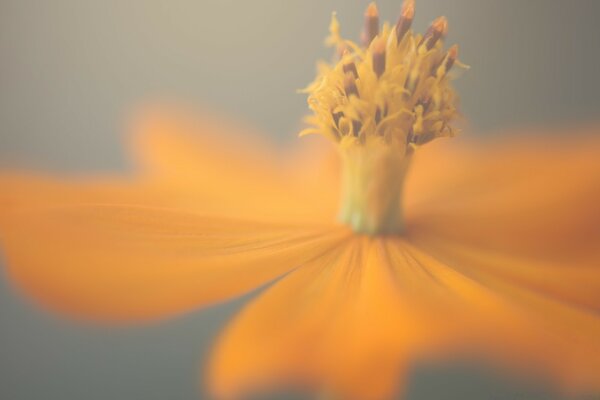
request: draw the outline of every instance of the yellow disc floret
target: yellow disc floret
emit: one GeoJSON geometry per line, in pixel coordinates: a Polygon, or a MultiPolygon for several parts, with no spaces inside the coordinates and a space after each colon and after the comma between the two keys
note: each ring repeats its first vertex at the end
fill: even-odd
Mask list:
{"type": "Polygon", "coordinates": [[[324,135],[339,144],[344,168],[341,220],[353,227],[355,231],[371,234],[400,232],[403,227],[400,206],[402,186],[412,152],[415,148],[440,137],[450,137],[456,134],[450,123],[457,115],[457,98],[451,84],[450,71],[457,63],[458,49],[455,45],[444,51],[443,43],[448,27],[446,17],[437,18],[424,34],[414,34],[410,28],[414,17],[414,0],[406,0],[402,8],[400,18],[394,26],[385,23],[380,30],[377,8],[371,3],[365,14],[365,23],[360,45],[341,37],[338,19],[333,15],[326,43],[336,49],[335,61],[331,64],[321,64],[316,79],[305,91],[309,94],[308,103],[313,114],[305,119],[310,126],[301,135],[315,133],[324,135]]]}
{"type": "Polygon", "coordinates": [[[436,19],[424,35],[414,34],[410,29],[414,14],[414,1],[408,1],[404,4],[400,18],[395,26],[391,27],[386,23],[380,31],[377,9],[374,4],[370,5],[365,16],[365,29],[362,36],[364,47],[340,37],[339,24],[334,13],[327,43],[336,47],[338,60],[332,65],[321,64],[315,81],[305,90],[309,94],[308,103],[314,115],[306,119],[313,126],[300,134],[319,133],[337,141],[349,136],[364,142],[370,137],[382,137],[388,141],[395,139],[419,146],[436,138],[455,134],[449,122],[457,115],[455,94],[450,82],[449,71],[456,64],[458,48],[453,45],[447,52],[443,48],[442,40],[447,32],[447,21],[444,16],[436,19]]]}

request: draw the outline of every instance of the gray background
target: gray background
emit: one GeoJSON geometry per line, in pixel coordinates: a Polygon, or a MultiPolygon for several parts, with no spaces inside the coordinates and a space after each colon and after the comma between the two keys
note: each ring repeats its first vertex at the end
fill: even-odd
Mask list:
{"type": "MultiPolygon", "coordinates": [[[[344,33],[357,39],[365,1],[273,0],[172,0],[168,1],[0,0],[0,166],[63,171],[122,170],[128,166],[121,143],[128,114],[138,105],[149,100],[176,100],[194,105],[207,105],[250,123],[283,141],[293,138],[305,109],[305,97],[294,93],[312,79],[316,59],[330,56],[322,46],[331,12],[337,9],[344,33]]],[[[596,75],[600,69],[600,1],[518,0],[418,0],[416,27],[423,30],[434,17],[445,14],[450,20],[449,42],[461,44],[461,59],[473,67],[457,84],[462,96],[462,109],[470,123],[469,131],[478,134],[525,126],[556,126],[600,120],[600,81],[596,75]]],[[[202,357],[219,328],[241,304],[242,300],[156,326],[112,329],[79,325],[44,313],[14,291],[2,275],[0,279],[0,398],[13,400],[40,399],[197,399],[197,375],[202,357]]],[[[518,382],[466,366],[450,365],[438,368],[417,368],[411,380],[408,399],[559,399],[547,385],[518,382]]],[[[400,5],[400,0],[377,2],[384,19],[395,21],[400,5]]]]}

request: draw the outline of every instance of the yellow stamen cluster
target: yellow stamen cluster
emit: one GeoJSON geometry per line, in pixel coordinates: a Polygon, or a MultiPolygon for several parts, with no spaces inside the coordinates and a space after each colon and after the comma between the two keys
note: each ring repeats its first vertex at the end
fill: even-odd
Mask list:
{"type": "Polygon", "coordinates": [[[315,80],[305,91],[309,93],[308,104],[314,114],[305,120],[312,126],[300,134],[321,133],[335,141],[351,140],[363,143],[371,138],[382,138],[388,143],[396,141],[415,146],[424,144],[438,137],[455,135],[450,123],[457,114],[457,98],[450,83],[449,71],[457,63],[458,47],[453,45],[447,52],[443,48],[442,41],[447,32],[447,20],[443,17],[437,18],[423,35],[413,33],[410,28],[414,15],[414,0],[404,3],[399,21],[392,27],[385,23],[380,30],[377,9],[373,3],[369,6],[365,15],[365,28],[362,35],[363,47],[340,36],[339,24],[334,13],[327,43],[336,47],[338,60],[332,65],[322,64],[315,80]]]}
{"type": "Polygon", "coordinates": [[[414,34],[411,29],[415,11],[414,0],[405,0],[399,19],[393,27],[386,23],[380,29],[378,12],[374,2],[366,9],[364,29],[361,38],[362,46],[341,37],[339,24],[334,13],[326,43],[336,49],[335,61],[331,64],[321,64],[316,80],[304,91],[309,94],[308,103],[314,114],[306,118],[309,128],[302,131],[300,135],[315,133],[324,135],[338,144],[343,162],[343,189],[340,219],[358,232],[373,234],[400,232],[404,227],[400,208],[402,185],[413,149],[440,137],[449,137],[456,134],[449,122],[457,116],[457,98],[450,82],[450,69],[459,64],[457,45],[445,51],[442,43],[449,27],[445,17],[437,18],[424,34],[414,34]]]}

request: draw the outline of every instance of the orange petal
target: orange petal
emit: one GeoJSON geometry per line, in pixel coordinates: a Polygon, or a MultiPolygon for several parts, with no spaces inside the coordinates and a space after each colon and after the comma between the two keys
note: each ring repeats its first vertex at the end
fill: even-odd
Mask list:
{"type": "Polygon", "coordinates": [[[115,320],[145,320],[175,314],[234,297],[251,290],[318,256],[339,242],[345,231],[317,228],[300,229],[293,226],[279,226],[200,217],[196,214],[165,209],[110,205],[82,205],[78,206],[30,208],[17,211],[6,217],[2,227],[2,237],[10,276],[20,286],[47,306],[88,318],[115,320]]]}
{"type": "Polygon", "coordinates": [[[2,172],[0,176],[0,236],[2,232],[2,227],[13,211],[53,206],[96,205],[122,205],[176,208],[182,210],[197,211],[199,206],[192,195],[186,196],[182,193],[161,185],[157,182],[150,181],[124,176],[92,175],[58,177],[43,173],[23,172],[2,172]]]}
{"type": "Polygon", "coordinates": [[[408,251],[417,263],[427,270],[435,280],[447,289],[447,294],[441,298],[437,292],[428,304],[438,307],[436,325],[446,336],[447,349],[456,355],[463,351],[506,368],[514,374],[515,369],[524,374],[550,377],[565,389],[584,392],[600,390],[600,316],[587,307],[591,303],[597,306],[600,275],[597,268],[580,270],[567,266],[557,270],[556,266],[550,265],[531,264],[526,260],[510,259],[477,250],[467,251],[448,245],[437,247],[429,243],[424,251],[405,244],[403,252],[408,251]]]}
{"type": "Polygon", "coordinates": [[[285,152],[268,143],[257,134],[246,128],[242,128],[224,119],[217,119],[206,114],[201,118],[194,118],[183,112],[178,112],[164,108],[153,108],[141,113],[134,125],[134,153],[151,180],[159,180],[160,185],[196,198],[196,206],[205,213],[217,214],[272,221],[314,221],[333,220],[336,212],[338,196],[338,182],[335,178],[335,168],[331,168],[330,153],[308,139],[295,142],[297,149],[293,152],[285,152]]]}
{"type": "Polygon", "coordinates": [[[555,299],[579,308],[586,308],[600,312],[600,269],[598,259],[586,259],[582,256],[567,263],[561,263],[557,261],[548,261],[520,256],[455,242],[434,236],[430,236],[426,239],[414,242],[421,248],[429,254],[442,256],[446,259],[454,260],[457,267],[475,274],[488,275],[555,299]]]}
{"type": "Polygon", "coordinates": [[[434,236],[457,243],[470,244],[512,254],[564,263],[593,257],[600,262],[600,206],[600,163],[596,160],[600,148],[600,140],[589,131],[584,134],[574,134],[567,140],[565,131],[561,137],[528,136],[489,140],[476,144],[466,141],[457,145],[447,144],[416,160],[407,190],[407,211],[411,236],[434,236]]]}
{"type": "Polygon", "coordinates": [[[415,314],[401,299],[393,272],[385,259],[381,240],[355,237],[339,248],[335,249],[294,271],[275,284],[243,310],[225,332],[216,348],[209,373],[209,385],[220,398],[234,398],[241,393],[260,390],[275,385],[298,386],[337,398],[352,399],[387,399],[402,386],[408,362],[428,335],[415,320],[415,314]]]}
{"type": "MultiPolygon", "coordinates": [[[[566,387],[599,390],[600,374],[600,317],[600,207],[600,164],[596,161],[600,144],[594,128],[584,132],[564,132],[559,136],[524,135],[472,143],[444,144],[427,155],[423,152],[415,163],[408,191],[410,196],[408,240],[419,248],[413,250],[438,278],[458,273],[473,284],[481,286],[478,290],[459,288],[455,282],[444,282],[457,293],[468,294],[468,303],[495,304],[493,310],[473,310],[464,325],[475,332],[478,325],[482,350],[490,352],[495,345],[494,357],[514,366],[517,362],[552,375],[566,387]],[[505,307],[490,299],[504,299],[505,307]]],[[[471,337],[471,345],[478,339],[471,337]]]]}
{"type": "Polygon", "coordinates": [[[479,188],[470,194],[485,194],[497,187],[501,188],[516,182],[528,181],[535,184],[535,177],[539,174],[553,173],[558,178],[586,179],[586,176],[574,176],[569,170],[563,171],[564,167],[573,163],[584,169],[579,172],[591,172],[597,178],[598,170],[597,163],[590,163],[592,156],[600,144],[598,137],[599,127],[594,126],[555,131],[550,130],[505,132],[499,135],[481,136],[461,136],[448,140],[435,141],[420,149],[416,153],[408,184],[410,189],[408,194],[415,203],[421,204],[427,202],[435,203],[454,197],[456,193],[474,186],[479,188]],[[583,155],[585,160],[579,159],[583,155]]]}
{"type": "Polygon", "coordinates": [[[5,212],[12,209],[53,204],[82,204],[97,203],[112,204],[116,203],[125,204],[167,205],[169,197],[166,193],[162,193],[156,188],[125,176],[117,177],[105,175],[81,176],[67,176],[57,177],[44,173],[22,172],[4,172],[0,173],[0,211],[5,212]]]}

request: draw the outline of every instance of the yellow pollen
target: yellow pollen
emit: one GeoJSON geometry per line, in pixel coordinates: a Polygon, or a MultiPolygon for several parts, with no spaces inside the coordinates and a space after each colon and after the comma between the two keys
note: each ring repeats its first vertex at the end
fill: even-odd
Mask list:
{"type": "Polygon", "coordinates": [[[451,124],[458,114],[457,107],[458,99],[452,86],[450,70],[455,66],[466,67],[457,60],[458,49],[456,45],[444,50],[443,41],[448,31],[448,23],[445,17],[437,18],[423,35],[415,34],[411,29],[415,13],[414,0],[405,0],[400,17],[394,27],[387,24],[379,25],[379,15],[375,4],[371,3],[365,13],[365,24],[361,45],[341,37],[339,21],[334,13],[330,27],[330,34],[326,43],[336,49],[336,55],[331,64],[321,64],[316,79],[304,91],[309,94],[307,103],[314,114],[305,119],[311,125],[300,134],[321,134],[336,143],[342,160],[343,181],[340,220],[349,225],[357,232],[369,234],[394,234],[402,232],[404,226],[401,205],[403,184],[413,152],[419,147],[437,138],[454,136],[456,131],[451,124]]]}

